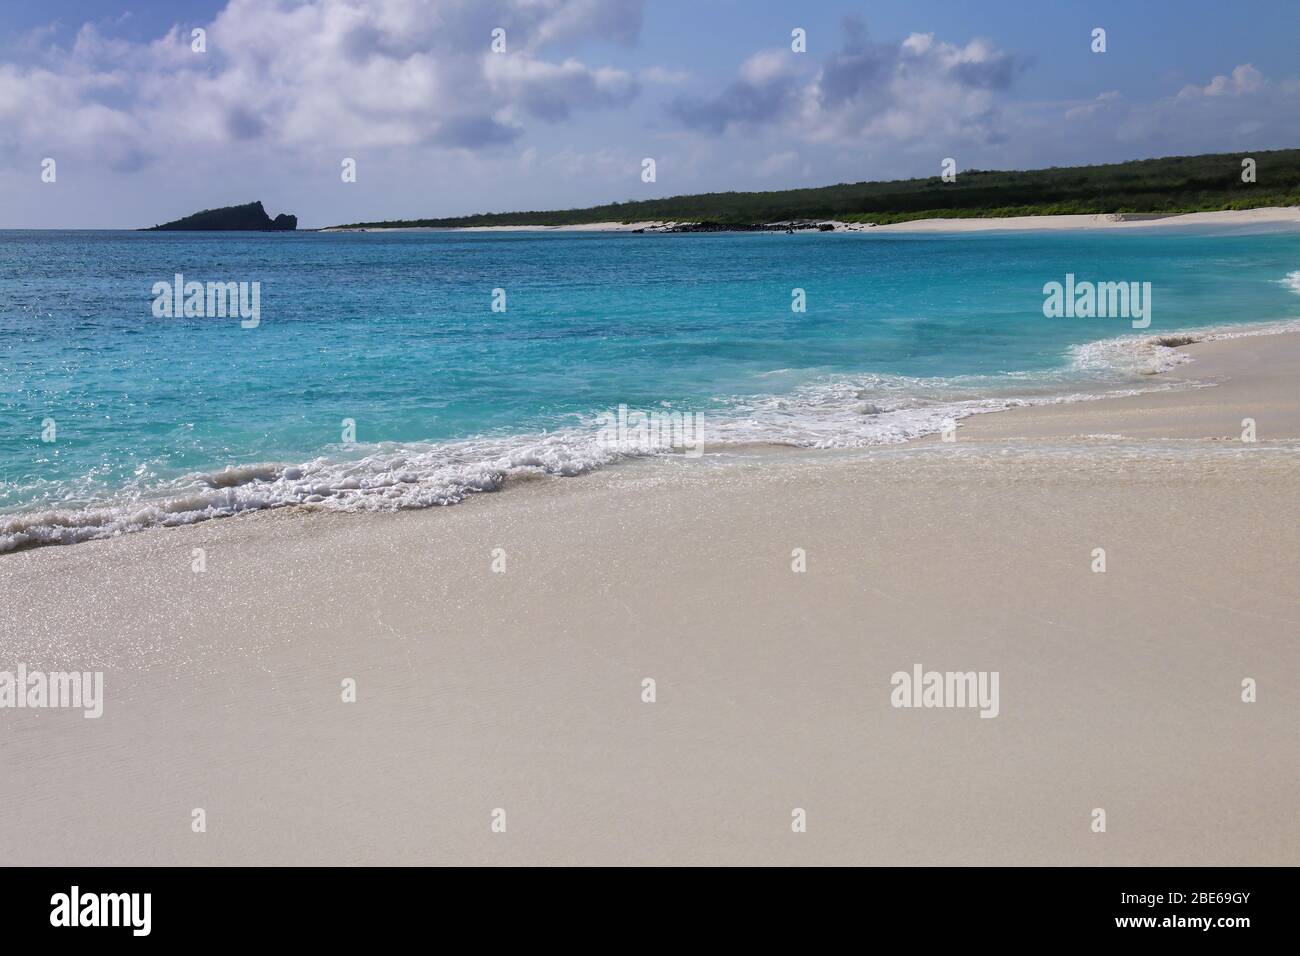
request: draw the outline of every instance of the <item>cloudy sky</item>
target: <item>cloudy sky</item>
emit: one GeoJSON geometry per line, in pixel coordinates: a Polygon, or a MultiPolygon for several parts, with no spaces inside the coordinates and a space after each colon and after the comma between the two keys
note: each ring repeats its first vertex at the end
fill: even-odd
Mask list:
{"type": "Polygon", "coordinates": [[[1263,0],[1233,4],[1195,0],[1100,2],[926,0],[800,3],[771,0],[123,0],[45,0],[0,6],[0,227],[105,228],[146,226],[204,208],[261,199],[270,213],[296,212],[302,225],[571,206],[720,189],[766,189],[935,174],[944,156],[962,168],[1028,168],[1212,151],[1300,147],[1300,2],[1263,0]],[[357,183],[342,183],[339,164],[347,156],[357,161],[357,183]],[[657,183],[641,182],[642,158],[656,158],[657,183]],[[1106,53],[1089,50],[1095,27],[1106,29],[1106,53]],[[57,182],[41,182],[42,160],[56,160],[57,182]],[[793,29],[806,30],[806,53],[791,50],[793,29]],[[505,53],[490,49],[495,28],[505,29],[505,53]],[[192,50],[195,28],[206,32],[206,51],[192,50]]]}

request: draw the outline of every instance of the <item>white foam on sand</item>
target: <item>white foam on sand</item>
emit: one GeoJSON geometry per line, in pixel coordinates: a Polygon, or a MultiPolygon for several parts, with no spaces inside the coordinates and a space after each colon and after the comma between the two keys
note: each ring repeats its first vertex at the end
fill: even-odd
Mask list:
{"type": "Polygon", "coordinates": [[[1300,318],[1268,323],[1256,323],[1147,335],[1122,336],[1074,346],[1071,350],[1074,367],[1083,370],[1111,370],[1148,375],[1160,374],[1192,360],[1192,356],[1177,349],[1186,345],[1252,336],[1290,333],[1300,331],[1300,318]]]}

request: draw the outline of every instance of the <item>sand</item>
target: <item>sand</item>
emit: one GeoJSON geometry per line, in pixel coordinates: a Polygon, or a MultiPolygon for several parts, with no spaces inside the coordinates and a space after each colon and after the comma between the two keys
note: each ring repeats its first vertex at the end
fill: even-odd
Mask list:
{"type": "Polygon", "coordinates": [[[106,707],[98,721],[71,711],[0,710],[0,841],[7,864],[459,864],[1300,864],[1300,495],[1300,334],[1201,343],[1174,374],[1217,384],[1212,388],[979,416],[964,422],[954,443],[933,441],[853,453],[756,451],[741,459],[635,463],[580,478],[535,480],[449,508],[372,517],[274,512],[0,557],[0,666],[103,669],[106,707]],[[999,673],[1000,712],[891,707],[891,674],[923,668],[999,673]],[[1256,418],[1259,442],[1241,442],[1241,417],[1256,418]],[[343,679],[356,679],[358,701],[341,702],[343,679]],[[1243,679],[1257,681],[1258,701],[1242,702],[1243,679]],[[791,832],[795,808],[806,810],[807,832],[791,832]],[[1106,549],[1107,572],[1092,571],[1094,548],[1106,549]],[[206,811],[206,833],[191,831],[193,809],[206,811]],[[793,549],[805,549],[806,572],[791,571],[793,549]],[[191,571],[194,548],[206,551],[207,571],[191,571]],[[642,702],[643,679],[655,679],[656,702],[642,702]],[[1092,832],[1095,808],[1105,809],[1106,832],[1092,832]],[[506,832],[492,832],[495,809],[506,811],[506,832]]]}
{"type": "MultiPolygon", "coordinates": [[[[924,219],[884,225],[826,220],[836,232],[891,233],[921,233],[934,232],[959,233],[997,231],[1108,229],[1157,229],[1171,227],[1300,227],[1300,207],[1265,207],[1251,210],[1232,210],[1173,215],[1151,214],[1118,214],[924,219]]],[[[555,226],[535,225],[514,225],[459,227],[453,229],[429,227],[385,227],[354,229],[323,229],[318,231],[407,232],[628,232],[635,230],[664,231],[675,223],[659,221],[642,221],[633,223],[611,222],[555,226]]]]}
{"type": "Polygon", "coordinates": [[[1300,226],[1300,207],[1265,207],[1249,210],[1230,210],[1172,215],[1144,214],[1066,215],[989,218],[925,219],[873,227],[872,232],[977,232],[1007,230],[1066,230],[1089,229],[1147,230],[1173,227],[1300,226]]]}

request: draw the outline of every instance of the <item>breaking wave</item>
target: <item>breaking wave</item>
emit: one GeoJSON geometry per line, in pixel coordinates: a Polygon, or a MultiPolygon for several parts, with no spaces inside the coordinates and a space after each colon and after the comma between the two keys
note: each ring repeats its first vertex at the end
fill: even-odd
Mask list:
{"type": "MultiPolygon", "coordinates": [[[[72,543],[149,528],[182,525],[246,512],[291,506],[343,512],[390,511],[454,504],[477,492],[498,490],[511,480],[535,475],[576,476],[625,458],[662,454],[666,450],[624,451],[603,442],[594,417],[575,426],[533,435],[488,436],[440,443],[339,446],[336,456],[325,455],[304,462],[239,465],[162,482],[128,487],[111,500],[69,503],[68,507],[0,514],[0,552],[36,545],[72,543]]],[[[1026,406],[1084,401],[1197,386],[1197,382],[1153,380],[1149,377],[1192,360],[1176,347],[1199,342],[1300,330],[1300,319],[1285,322],[1107,339],[1072,347],[1069,366],[1056,371],[930,379],[868,374],[808,383],[784,395],[736,396],[703,413],[705,449],[725,452],[729,446],[758,443],[815,448],[849,448],[903,442],[936,433],[967,416],[1026,406]]],[[[1290,275],[1300,293],[1300,271],[1290,275]]]]}

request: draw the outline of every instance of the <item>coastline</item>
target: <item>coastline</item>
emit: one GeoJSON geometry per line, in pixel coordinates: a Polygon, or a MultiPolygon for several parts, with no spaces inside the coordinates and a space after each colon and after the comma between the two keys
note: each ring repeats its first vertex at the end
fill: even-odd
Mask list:
{"type": "MultiPolygon", "coordinates": [[[[362,457],[253,462],[191,472],[139,494],[122,493],[97,504],[68,508],[18,510],[0,516],[0,556],[34,547],[60,546],[283,509],[297,513],[398,511],[460,504],[478,495],[553,476],[575,477],[644,458],[660,459],[664,452],[625,451],[600,442],[598,429],[577,426],[553,431],[400,446],[387,452],[376,449],[362,457]]],[[[1151,334],[1131,334],[1074,345],[1069,368],[993,378],[978,389],[919,394],[897,405],[872,406],[868,415],[852,377],[822,385],[806,396],[760,395],[704,424],[697,422],[699,446],[721,460],[749,451],[860,449],[936,439],[951,424],[963,429],[991,414],[1056,407],[1062,410],[1110,399],[1200,389],[1204,384],[1194,363],[1186,375],[1175,372],[1193,361],[1193,347],[1244,338],[1267,338],[1300,334],[1300,318],[1151,334]],[[802,408],[808,419],[791,423],[790,408],[802,408]]],[[[1213,407],[1217,396],[1210,396],[1201,407],[1213,407]]]]}
{"type": "Polygon", "coordinates": [[[1125,214],[1038,216],[994,218],[932,219],[911,221],[875,227],[872,231],[906,232],[978,232],[1004,230],[1061,230],[1084,229],[1146,230],[1193,226],[1221,227],[1227,226],[1276,225],[1300,226],[1300,207],[1262,207],[1248,210],[1230,210],[1166,215],[1158,214],[1125,214]]]}
{"type": "Polygon", "coordinates": [[[1244,418],[1255,421],[1257,442],[1266,448],[1268,442],[1300,442],[1300,330],[1256,334],[1227,334],[1179,346],[1177,350],[1191,360],[1162,372],[1158,377],[1163,381],[1207,384],[1213,387],[1154,392],[1092,402],[1042,405],[967,418],[959,429],[960,438],[980,441],[1011,440],[1039,441],[1076,439],[1091,435],[1117,436],[1118,441],[1166,440],[1240,445],[1244,418]]]}
{"type": "Polygon", "coordinates": [[[0,324],[0,863],[14,878],[9,938],[274,938],[332,943],[423,927],[427,892],[384,887],[408,868],[850,868],[894,876],[874,907],[896,928],[1008,941],[1162,930],[1246,940],[1285,925],[1279,875],[1300,862],[1300,5],[1154,2],[1104,5],[675,3],[634,0],[217,0],[186,6],[58,1],[6,7],[0,60],[0,324]]]}
{"type": "Polygon", "coordinates": [[[182,863],[738,863],[1293,865],[1299,860],[1300,668],[1295,652],[1300,546],[1295,490],[1300,484],[1300,333],[1208,341],[1184,347],[1194,360],[1163,374],[1214,383],[1215,387],[1006,411],[963,420],[953,444],[933,440],[847,451],[763,450],[724,464],[669,459],[618,464],[571,481],[546,477],[449,507],[393,514],[327,515],[292,508],[0,557],[0,580],[13,608],[0,625],[0,645],[30,666],[105,670],[105,717],[86,721],[76,712],[1,711],[9,772],[0,779],[0,837],[15,864],[182,863]],[[889,705],[890,674],[914,665],[1001,672],[1001,715],[988,721],[969,711],[898,710],[889,705]],[[492,834],[488,814],[499,806],[510,812],[509,834],[492,834]],[[791,807],[808,809],[808,833],[791,837],[791,807]],[[1259,680],[1259,702],[1242,704],[1238,682],[1259,680]],[[207,809],[209,833],[190,832],[191,808],[207,809]],[[1108,810],[1109,833],[1089,831],[1093,807],[1108,810]],[[1258,443],[1241,443],[1241,417],[1257,419],[1258,443]],[[340,702],[340,680],[357,680],[358,703],[340,702]],[[1089,569],[1094,547],[1107,549],[1108,573],[1089,569]],[[657,702],[641,702],[643,678],[657,680],[657,702]],[[794,548],[806,551],[807,572],[791,572],[794,548]],[[204,549],[207,571],[192,571],[193,549],[204,549]]]}
{"type": "MultiPolygon", "coordinates": [[[[1230,210],[1177,214],[1117,214],[921,219],[882,225],[825,220],[834,232],[875,233],[960,233],[1011,230],[1015,231],[1113,229],[1153,229],[1193,226],[1224,226],[1285,225],[1300,227],[1300,207],[1262,207],[1248,210],[1230,210]]],[[[325,228],[314,231],[323,232],[669,232],[679,224],[671,221],[643,221],[629,223],[611,222],[565,225],[521,225],[446,227],[403,227],[325,228]]]]}

